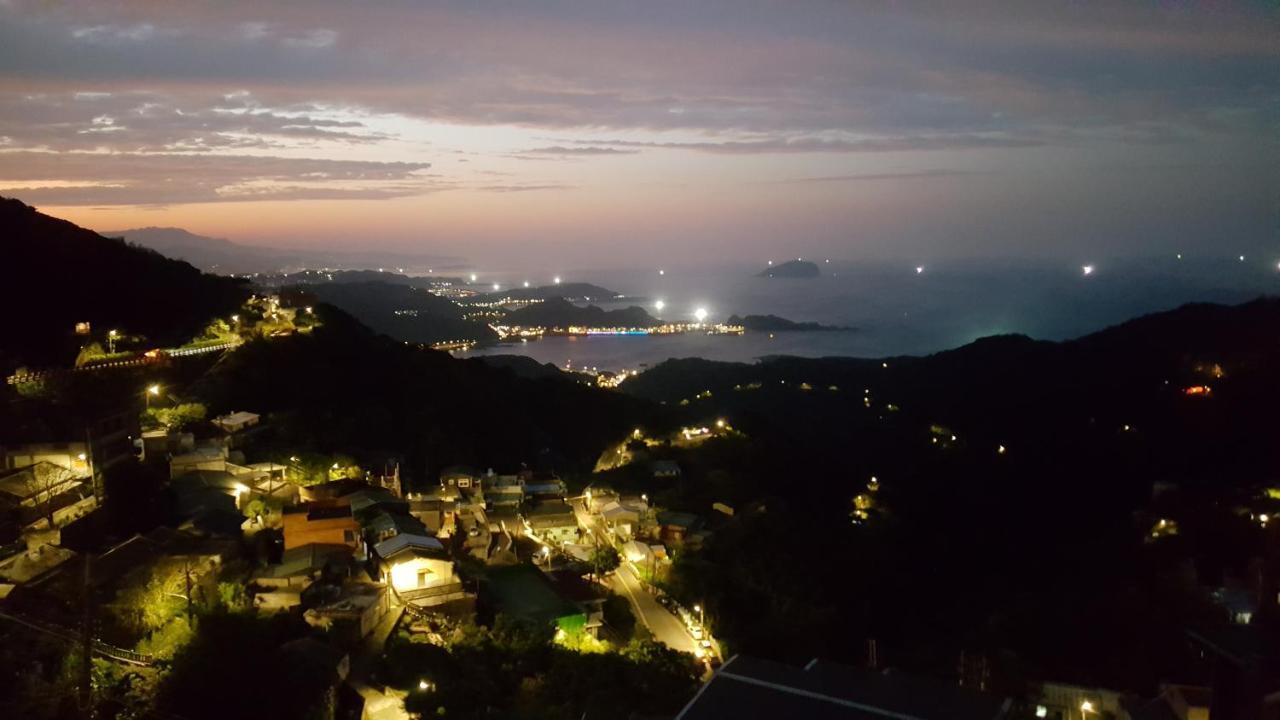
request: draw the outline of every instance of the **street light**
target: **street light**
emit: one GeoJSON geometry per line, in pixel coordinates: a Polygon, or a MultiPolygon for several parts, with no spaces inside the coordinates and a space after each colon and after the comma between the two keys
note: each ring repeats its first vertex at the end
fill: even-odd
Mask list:
{"type": "Polygon", "coordinates": [[[152,384],[146,388],[145,399],[145,405],[148,409],[151,396],[160,396],[160,386],[157,384],[152,384]]]}
{"type": "Polygon", "coordinates": [[[108,332],[109,353],[114,354],[115,341],[118,336],[118,331],[113,329],[108,332]]]}
{"type": "Polygon", "coordinates": [[[699,614],[699,626],[705,626],[704,614],[702,606],[699,604],[694,604],[694,611],[699,614]]]}

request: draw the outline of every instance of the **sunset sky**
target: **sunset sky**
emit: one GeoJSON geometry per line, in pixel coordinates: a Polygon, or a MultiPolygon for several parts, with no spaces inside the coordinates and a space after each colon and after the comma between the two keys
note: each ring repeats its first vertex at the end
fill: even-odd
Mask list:
{"type": "Polygon", "coordinates": [[[1173,252],[1280,253],[1280,4],[1274,0],[1077,2],[901,1],[568,2],[240,1],[171,2],[0,0],[0,192],[97,230],[164,225],[258,245],[423,252],[495,264],[614,266],[664,259],[671,264],[809,254],[847,259],[1011,255],[1069,257],[1173,252]]]}

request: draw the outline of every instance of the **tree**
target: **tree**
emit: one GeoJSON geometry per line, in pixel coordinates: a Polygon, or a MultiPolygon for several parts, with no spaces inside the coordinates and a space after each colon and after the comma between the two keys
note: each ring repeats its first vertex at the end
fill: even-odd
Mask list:
{"type": "Polygon", "coordinates": [[[182,430],[203,421],[207,415],[207,409],[202,403],[182,403],[166,408],[148,408],[144,413],[144,420],[150,425],[158,425],[171,432],[182,430]]]}
{"type": "Polygon", "coordinates": [[[635,631],[636,621],[629,602],[623,597],[616,594],[610,594],[606,599],[603,606],[603,613],[604,621],[622,641],[631,639],[635,631]]]}
{"type": "Polygon", "coordinates": [[[598,577],[599,576],[615,570],[619,567],[621,560],[620,555],[616,549],[611,546],[606,545],[596,546],[591,558],[591,562],[594,574],[598,577]]]}
{"type": "Polygon", "coordinates": [[[56,498],[68,488],[62,487],[76,477],[75,473],[69,469],[52,463],[41,462],[29,469],[24,486],[26,492],[39,516],[47,520],[49,530],[54,528],[54,513],[57,507],[56,498]]]}

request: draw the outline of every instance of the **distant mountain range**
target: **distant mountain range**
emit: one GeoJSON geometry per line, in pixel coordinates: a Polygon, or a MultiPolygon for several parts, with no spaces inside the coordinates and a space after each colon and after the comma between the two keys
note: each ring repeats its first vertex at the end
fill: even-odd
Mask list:
{"type": "Polygon", "coordinates": [[[135,229],[106,231],[101,235],[123,239],[129,242],[187,262],[206,271],[227,274],[265,273],[321,267],[350,268],[389,267],[424,272],[428,269],[445,269],[458,264],[458,259],[433,255],[363,251],[357,252],[275,248],[239,244],[225,239],[202,236],[180,228],[166,227],[149,227],[135,229]]]}

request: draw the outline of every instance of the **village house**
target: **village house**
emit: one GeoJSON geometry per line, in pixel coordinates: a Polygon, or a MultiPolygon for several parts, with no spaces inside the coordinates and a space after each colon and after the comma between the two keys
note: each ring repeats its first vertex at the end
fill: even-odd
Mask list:
{"type": "Polygon", "coordinates": [[[260,416],[254,413],[242,411],[238,411],[214,418],[211,424],[228,434],[232,434],[244,431],[259,424],[260,416]]]}
{"type": "Polygon", "coordinates": [[[283,521],[284,549],[288,550],[314,543],[336,545],[346,545],[353,548],[360,548],[360,526],[352,515],[351,505],[342,504],[327,504],[311,503],[284,509],[283,521]]]}
{"type": "Polygon", "coordinates": [[[440,475],[440,486],[451,493],[471,496],[478,490],[480,477],[475,470],[467,466],[455,465],[444,469],[440,475]]]}
{"type": "Polygon", "coordinates": [[[540,503],[521,512],[526,531],[532,536],[552,545],[558,545],[575,541],[578,537],[579,528],[576,516],[570,506],[561,500],[540,503]]]}
{"type": "Polygon", "coordinates": [[[33,464],[16,469],[0,471],[0,511],[4,511],[20,526],[46,521],[52,516],[54,525],[58,526],[90,511],[96,506],[92,490],[87,481],[87,477],[65,467],[45,460],[40,460],[33,464]]]}

